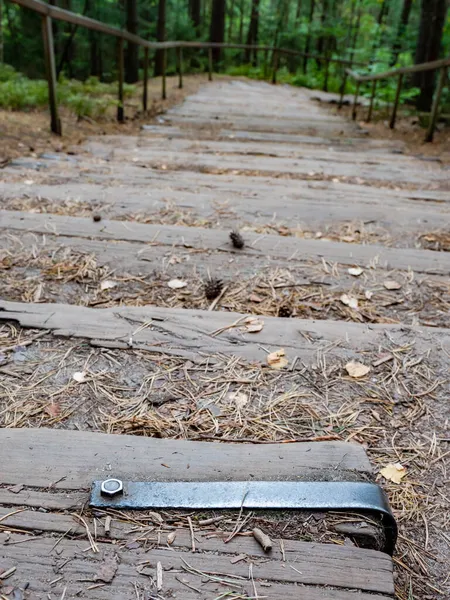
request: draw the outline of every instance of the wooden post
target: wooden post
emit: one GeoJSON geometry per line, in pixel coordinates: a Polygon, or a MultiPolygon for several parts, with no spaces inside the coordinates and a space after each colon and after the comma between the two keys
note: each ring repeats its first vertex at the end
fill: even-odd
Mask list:
{"type": "Polygon", "coordinates": [[[325,74],[323,87],[323,91],[328,91],[328,84],[329,74],[330,60],[328,56],[325,62],[325,74]]]}
{"type": "Polygon", "coordinates": [[[425,142],[433,142],[434,133],[438,117],[439,107],[443,89],[447,78],[447,67],[443,67],[440,71],[439,83],[437,88],[433,102],[432,111],[431,111],[429,124],[426,136],[425,138],[425,142]]]}
{"type": "Polygon", "coordinates": [[[377,80],[373,80],[372,85],[372,90],[371,95],[370,104],[367,116],[366,122],[370,122],[372,117],[373,107],[376,91],[377,84],[377,80]]]}
{"type": "Polygon", "coordinates": [[[122,123],[125,121],[124,115],[124,42],[123,38],[118,38],[118,76],[119,78],[118,83],[119,87],[118,92],[118,97],[117,120],[122,123]]]}
{"type": "Polygon", "coordinates": [[[46,68],[47,72],[48,88],[49,104],[51,116],[51,131],[58,135],[62,135],[62,130],[61,123],[58,112],[56,82],[57,82],[56,75],[54,48],[52,26],[52,19],[48,16],[42,16],[42,26],[44,47],[46,68]]]}
{"type": "Polygon", "coordinates": [[[279,53],[277,49],[275,49],[273,53],[273,63],[272,80],[272,84],[276,84],[277,80],[277,74],[279,59],[279,53]]]}
{"type": "Polygon", "coordinates": [[[179,84],[178,86],[180,90],[181,89],[183,88],[183,49],[180,45],[177,50],[178,62],[178,66],[179,84]]]}
{"type": "Polygon", "coordinates": [[[348,74],[344,68],[344,74],[340,92],[340,97],[338,107],[338,109],[341,109],[343,105],[343,101],[344,99],[346,86],[348,74]]]}
{"type": "Polygon", "coordinates": [[[354,98],[352,113],[352,120],[356,120],[357,114],[357,105],[360,87],[360,81],[357,81],[356,89],[355,93],[354,98]]]}
{"type": "Polygon", "coordinates": [[[389,129],[394,129],[395,125],[398,106],[400,98],[401,90],[403,79],[403,74],[400,74],[398,80],[395,99],[389,126],[391,128],[389,129]]]}
{"type": "Polygon", "coordinates": [[[143,109],[146,113],[148,109],[148,83],[149,61],[149,48],[145,46],[144,51],[144,70],[143,93],[143,109]]]}
{"type": "Polygon", "coordinates": [[[166,90],[166,76],[167,56],[167,49],[165,48],[164,47],[162,57],[163,55],[162,64],[162,98],[164,101],[167,97],[166,90]]]}
{"type": "Polygon", "coordinates": [[[263,76],[265,80],[268,76],[268,56],[269,52],[267,48],[264,52],[263,74],[263,76]]]}
{"type": "Polygon", "coordinates": [[[213,64],[212,47],[209,47],[208,50],[208,80],[211,81],[212,81],[213,77],[212,78],[213,70],[213,64]]]}

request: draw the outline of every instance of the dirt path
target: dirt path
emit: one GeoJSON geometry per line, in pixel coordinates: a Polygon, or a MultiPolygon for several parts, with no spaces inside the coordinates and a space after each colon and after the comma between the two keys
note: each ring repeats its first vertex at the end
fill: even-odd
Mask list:
{"type": "MultiPolygon", "coordinates": [[[[359,125],[320,106],[300,89],[229,79],[202,86],[191,78],[184,104],[177,103],[141,130],[141,120],[87,139],[85,125],[50,151],[46,143],[29,152],[10,151],[11,161],[2,169],[0,225],[0,416],[4,427],[42,427],[199,440],[263,442],[318,440],[354,441],[364,445],[377,469],[398,463],[402,477],[399,484],[377,475],[388,494],[401,530],[394,564],[397,597],[402,600],[446,598],[450,593],[446,561],[450,547],[447,486],[449,458],[448,411],[450,340],[448,325],[450,298],[449,165],[409,150],[404,141],[370,138],[359,125]],[[351,377],[344,365],[356,360],[367,368],[362,378],[351,377]],[[241,232],[244,247],[229,237],[231,229],[241,232]]],[[[310,532],[295,530],[296,537],[309,540],[310,532]]]]}

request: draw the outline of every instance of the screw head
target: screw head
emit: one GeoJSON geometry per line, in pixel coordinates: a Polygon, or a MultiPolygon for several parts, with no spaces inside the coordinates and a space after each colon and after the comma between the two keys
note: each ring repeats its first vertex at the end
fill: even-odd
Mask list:
{"type": "Polygon", "coordinates": [[[109,479],[102,482],[101,487],[101,495],[109,497],[113,497],[123,493],[123,484],[121,480],[117,479],[109,479]]]}

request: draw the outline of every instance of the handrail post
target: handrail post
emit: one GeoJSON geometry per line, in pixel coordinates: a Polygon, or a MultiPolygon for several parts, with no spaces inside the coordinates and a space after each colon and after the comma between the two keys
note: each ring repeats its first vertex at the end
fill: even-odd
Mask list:
{"type": "Polygon", "coordinates": [[[359,92],[361,83],[358,79],[357,83],[354,97],[352,113],[352,120],[356,121],[357,113],[357,107],[359,92]]]}
{"type": "Polygon", "coordinates": [[[272,80],[272,84],[276,85],[277,81],[277,73],[279,61],[279,56],[278,49],[274,49],[273,56],[273,63],[272,80]]]}
{"type": "Polygon", "coordinates": [[[119,78],[118,83],[118,97],[117,118],[118,122],[124,123],[125,118],[124,117],[124,42],[123,38],[118,38],[118,74],[119,78]]]}
{"type": "Polygon", "coordinates": [[[372,117],[373,107],[376,91],[377,84],[377,80],[373,80],[372,83],[372,90],[371,94],[370,103],[366,120],[366,122],[370,122],[372,117]]]}
{"type": "Polygon", "coordinates": [[[327,57],[325,63],[325,74],[323,87],[323,91],[328,91],[328,85],[329,73],[330,61],[329,57],[327,57]]]}
{"type": "Polygon", "coordinates": [[[437,121],[440,102],[443,90],[447,76],[447,67],[442,67],[440,71],[439,83],[437,88],[433,102],[432,111],[431,111],[429,124],[425,140],[427,143],[433,141],[434,133],[437,121]]]}
{"type": "Polygon", "coordinates": [[[213,80],[213,62],[212,47],[209,47],[208,50],[208,80],[211,81],[213,80]]]}
{"type": "Polygon", "coordinates": [[[263,72],[263,76],[265,80],[268,76],[268,57],[269,51],[270,50],[266,49],[264,51],[264,55],[263,72]]]}
{"type": "MultiPolygon", "coordinates": [[[[348,74],[346,69],[344,69],[344,74],[342,84],[341,83],[340,97],[338,105],[338,109],[342,109],[343,103],[347,81],[348,74]]],[[[350,69],[351,67],[351,63],[349,67],[350,69]]]]}
{"type": "Polygon", "coordinates": [[[166,88],[166,77],[167,55],[167,49],[163,47],[162,58],[162,98],[164,101],[167,97],[166,88]]]}
{"type": "Polygon", "coordinates": [[[52,26],[52,20],[49,16],[45,15],[42,18],[42,25],[45,59],[47,72],[48,88],[49,104],[51,116],[51,131],[58,135],[62,135],[62,130],[61,123],[58,112],[56,82],[56,73],[54,49],[52,26]]]}
{"type": "Polygon", "coordinates": [[[178,50],[177,54],[178,58],[178,67],[179,83],[178,85],[179,89],[183,89],[183,50],[182,46],[179,46],[177,50],[178,50]]]}
{"type": "Polygon", "coordinates": [[[403,74],[400,74],[398,80],[395,99],[389,126],[391,128],[389,129],[394,129],[396,120],[396,118],[401,91],[403,79],[403,74]]]}
{"type": "Polygon", "coordinates": [[[148,83],[149,61],[149,48],[145,46],[144,51],[144,70],[143,93],[143,111],[147,113],[148,107],[148,83]]]}

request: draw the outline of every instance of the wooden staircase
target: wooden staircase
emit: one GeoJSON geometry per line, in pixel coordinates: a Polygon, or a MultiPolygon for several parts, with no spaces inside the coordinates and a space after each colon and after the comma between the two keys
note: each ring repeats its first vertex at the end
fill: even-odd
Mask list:
{"type": "MultiPolygon", "coordinates": [[[[225,544],[240,515],[227,515],[220,521],[186,511],[131,514],[87,510],[88,489],[94,479],[113,476],[147,480],[290,479],[374,481],[379,467],[406,462],[407,478],[425,488],[429,485],[411,422],[426,436],[446,438],[442,404],[447,384],[450,341],[448,322],[450,261],[445,228],[450,206],[448,168],[439,161],[410,155],[401,142],[371,139],[361,127],[318,106],[304,90],[258,82],[218,80],[144,128],[139,136],[99,136],[73,151],[18,159],[2,170],[0,224],[3,253],[0,257],[0,412],[4,428],[0,433],[0,594],[9,599],[17,588],[24,598],[146,598],[377,600],[393,598],[392,559],[377,549],[377,524],[359,515],[254,515],[250,522],[267,530],[277,543],[267,556],[245,528],[225,544]],[[221,293],[214,299],[205,298],[204,284],[213,277],[222,280],[221,293]],[[240,230],[246,246],[235,249],[229,237],[230,229],[240,230]],[[356,528],[371,528],[373,543],[362,543],[356,528]],[[366,367],[356,377],[351,363],[366,367]],[[369,450],[372,468],[361,444],[369,450]]],[[[417,540],[421,531],[406,505],[416,488],[378,478],[389,494],[396,513],[417,540]]],[[[420,588],[421,566],[403,550],[397,597],[404,599],[408,575],[420,588]]],[[[438,562],[428,567],[437,579],[445,568],[438,562]]],[[[440,470],[440,450],[430,458],[440,470]]],[[[439,536],[438,524],[426,537],[439,536]]]]}

